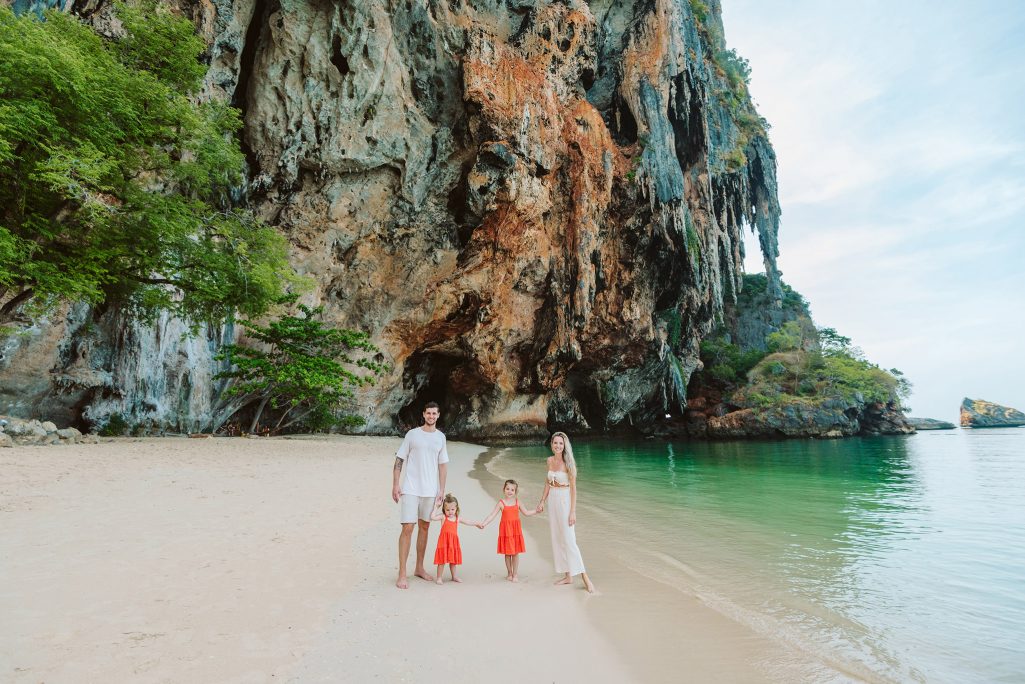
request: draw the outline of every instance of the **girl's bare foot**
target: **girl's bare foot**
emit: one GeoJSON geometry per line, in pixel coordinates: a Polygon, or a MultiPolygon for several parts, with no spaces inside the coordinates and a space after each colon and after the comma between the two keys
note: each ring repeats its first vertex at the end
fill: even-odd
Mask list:
{"type": "Polygon", "coordinates": [[[456,577],[452,577],[451,581],[457,583],[461,583],[462,581],[461,579],[456,577]]]}
{"type": "Polygon", "coordinates": [[[441,585],[443,584],[443,580],[440,576],[436,578],[435,582],[437,585],[441,585]]]}
{"type": "Polygon", "coordinates": [[[513,579],[511,575],[507,575],[505,578],[506,581],[513,581],[513,579]]]}
{"type": "Polygon", "coordinates": [[[572,580],[570,576],[566,576],[555,582],[554,585],[558,586],[559,585],[564,585],[571,584],[572,580]]]}
{"type": "Polygon", "coordinates": [[[513,575],[510,579],[510,581],[514,583],[518,583],[518,577],[517,575],[513,575]]]}

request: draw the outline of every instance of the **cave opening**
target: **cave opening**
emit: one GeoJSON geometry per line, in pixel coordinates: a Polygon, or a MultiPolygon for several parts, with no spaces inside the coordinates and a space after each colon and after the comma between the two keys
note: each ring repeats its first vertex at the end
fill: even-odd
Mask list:
{"type": "Polygon", "coordinates": [[[617,95],[615,124],[615,129],[613,133],[618,143],[622,145],[629,145],[638,141],[638,130],[637,123],[629,107],[628,103],[617,95]]]}
{"type": "Polygon", "coordinates": [[[585,91],[590,91],[595,81],[595,70],[587,66],[581,73],[581,83],[585,91]]]}
{"type": "Polygon", "coordinates": [[[343,78],[350,73],[351,70],[346,56],[342,53],[341,46],[341,37],[337,34],[333,37],[332,44],[332,50],[330,60],[343,78]]]}
{"type": "Polygon", "coordinates": [[[398,416],[400,428],[404,430],[421,425],[424,408],[428,402],[436,402],[440,408],[439,428],[446,432],[463,404],[451,389],[450,378],[457,367],[464,361],[460,358],[449,354],[421,351],[413,354],[406,360],[403,373],[403,385],[411,392],[410,401],[401,408],[398,416]]]}
{"type": "Polygon", "coordinates": [[[245,123],[247,118],[247,113],[250,88],[259,46],[263,39],[264,29],[269,22],[271,14],[280,9],[280,2],[276,0],[256,0],[250,22],[246,28],[243,47],[239,60],[239,73],[235,90],[232,96],[231,105],[240,110],[240,117],[243,123],[238,132],[239,142],[251,173],[255,173],[258,167],[256,154],[247,140],[245,123]]]}
{"type": "Polygon", "coordinates": [[[459,248],[462,249],[470,240],[474,231],[481,224],[470,211],[467,204],[469,189],[468,178],[474,164],[470,162],[463,165],[458,182],[449,193],[446,203],[447,208],[456,226],[459,248]]]}

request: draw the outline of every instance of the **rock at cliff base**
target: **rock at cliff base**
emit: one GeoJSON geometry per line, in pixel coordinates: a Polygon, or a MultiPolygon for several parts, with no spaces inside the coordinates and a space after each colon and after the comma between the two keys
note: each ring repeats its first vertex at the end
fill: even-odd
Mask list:
{"type": "Polygon", "coordinates": [[[982,400],[975,400],[964,398],[960,410],[960,423],[962,427],[970,428],[991,427],[1012,427],[1025,426],[1025,414],[1018,410],[982,400]]]}
{"type": "Polygon", "coordinates": [[[907,417],[908,423],[918,431],[931,430],[945,430],[956,429],[956,425],[952,423],[935,419],[918,417],[907,417]]]}
{"type": "Polygon", "coordinates": [[[34,419],[30,420],[26,420],[8,416],[6,417],[7,423],[4,428],[4,431],[18,442],[20,438],[41,438],[46,436],[47,432],[39,421],[34,419]]]}
{"type": "Polygon", "coordinates": [[[50,421],[46,421],[41,423],[41,427],[45,430],[47,434],[54,433],[58,431],[56,424],[50,421]]]}
{"type": "Polygon", "coordinates": [[[7,434],[3,432],[0,432],[0,448],[9,447],[13,447],[14,444],[12,438],[7,434]]]}
{"type": "Polygon", "coordinates": [[[82,433],[74,427],[70,427],[62,429],[56,431],[57,436],[63,441],[74,442],[82,437],[82,433]]]}

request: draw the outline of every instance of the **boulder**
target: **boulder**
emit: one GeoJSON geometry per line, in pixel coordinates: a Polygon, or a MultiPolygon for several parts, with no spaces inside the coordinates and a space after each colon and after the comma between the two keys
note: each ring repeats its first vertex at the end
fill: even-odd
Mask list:
{"type": "Polygon", "coordinates": [[[15,446],[14,445],[13,439],[7,434],[1,431],[0,432],[0,448],[9,447],[15,446]]]}
{"type": "Polygon", "coordinates": [[[57,425],[50,421],[46,421],[41,423],[41,427],[45,430],[47,434],[52,433],[56,433],[58,430],[57,425]]]}
{"type": "Polygon", "coordinates": [[[962,427],[969,428],[994,427],[1012,427],[1025,426],[1025,414],[1018,410],[983,400],[975,400],[964,398],[960,410],[960,423],[962,427]]]}
{"type": "Polygon", "coordinates": [[[45,437],[47,432],[38,420],[27,420],[9,417],[8,422],[4,429],[7,434],[14,438],[16,442],[21,443],[18,438],[38,438],[45,437]]]}
{"type": "Polygon", "coordinates": [[[82,437],[82,433],[78,429],[71,427],[58,430],[55,432],[61,440],[74,442],[75,441],[82,437]]]}
{"type": "Polygon", "coordinates": [[[908,417],[907,422],[918,431],[929,430],[939,430],[956,429],[957,426],[952,423],[935,419],[918,417],[908,417]]]}

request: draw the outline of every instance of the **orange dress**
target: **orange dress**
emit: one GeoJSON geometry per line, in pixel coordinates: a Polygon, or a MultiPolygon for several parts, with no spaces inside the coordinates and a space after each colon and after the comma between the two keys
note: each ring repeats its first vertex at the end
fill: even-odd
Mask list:
{"type": "Polygon", "coordinates": [[[506,506],[502,499],[502,516],[500,521],[497,552],[504,555],[514,555],[525,552],[525,543],[522,531],[519,509],[518,498],[513,506],[506,506]]]}
{"type": "Polygon", "coordinates": [[[453,564],[462,564],[462,558],[461,549],[458,537],[458,520],[451,521],[447,518],[444,518],[437,544],[434,560],[434,565],[453,564]]]}

